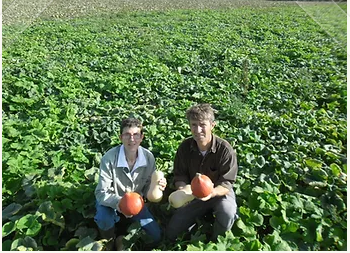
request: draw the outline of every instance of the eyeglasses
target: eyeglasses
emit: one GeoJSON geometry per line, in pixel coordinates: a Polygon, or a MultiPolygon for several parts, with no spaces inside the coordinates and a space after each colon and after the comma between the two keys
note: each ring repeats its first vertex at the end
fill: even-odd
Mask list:
{"type": "Polygon", "coordinates": [[[131,134],[129,133],[125,133],[121,134],[122,138],[127,139],[131,139],[132,136],[134,140],[139,140],[141,138],[142,134],[140,133],[131,134]]]}

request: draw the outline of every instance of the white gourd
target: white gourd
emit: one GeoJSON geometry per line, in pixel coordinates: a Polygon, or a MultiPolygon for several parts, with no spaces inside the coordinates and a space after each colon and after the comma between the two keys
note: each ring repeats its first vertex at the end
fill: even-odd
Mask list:
{"type": "Polygon", "coordinates": [[[163,191],[161,191],[159,187],[158,182],[161,178],[164,178],[164,173],[161,171],[157,170],[152,173],[151,182],[149,190],[146,197],[147,197],[148,200],[152,202],[160,202],[163,196],[163,191]]]}
{"type": "Polygon", "coordinates": [[[171,206],[175,208],[178,208],[188,203],[194,199],[195,198],[192,194],[191,185],[189,184],[185,186],[182,189],[175,191],[169,195],[168,200],[171,206]]]}

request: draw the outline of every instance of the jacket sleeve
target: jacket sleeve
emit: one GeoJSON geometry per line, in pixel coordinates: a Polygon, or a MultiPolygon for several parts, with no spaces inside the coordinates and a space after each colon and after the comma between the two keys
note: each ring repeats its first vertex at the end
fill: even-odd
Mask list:
{"type": "Polygon", "coordinates": [[[237,174],[238,169],[236,152],[233,148],[229,146],[225,151],[220,159],[221,168],[220,169],[220,176],[217,182],[216,181],[216,185],[220,185],[228,189],[232,189],[232,184],[235,182],[237,174]]]}
{"type": "Polygon", "coordinates": [[[101,159],[100,168],[100,172],[98,184],[95,190],[95,196],[98,203],[102,205],[112,207],[110,208],[116,209],[118,203],[121,198],[121,196],[120,196],[115,192],[113,184],[113,160],[109,159],[107,155],[101,159]]]}

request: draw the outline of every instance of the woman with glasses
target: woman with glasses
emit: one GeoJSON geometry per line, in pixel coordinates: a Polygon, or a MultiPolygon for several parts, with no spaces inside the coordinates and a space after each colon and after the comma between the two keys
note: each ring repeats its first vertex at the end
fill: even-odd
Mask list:
{"type": "MultiPolygon", "coordinates": [[[[124,215],[120,210],[119,205],[119,201],[127,191],[137,192],[142,196],[146,196],[151,183],[151,176],[156,168],[154,155],[151,152],[140,145],[144,137],[142,130],[143,126],[140,120],[133,118],[127,118],[122,121],[120,129],[120,139],[122,144],[112,148],[104,154],[101,160],[100,167],[100,171],[98,184],[95,190],[96,202],[96,214],[94,219],[98,226],[101,237],[110,240],[106,247],[107,250],[122,250],[122,236],[115,238],[115,224],[119,222],[122,215],[130,221],[139,221],[142,228],[153,240],[155,244],[161,240],[161,231],[159,226],[153,216],[145,205],[139,214],[132,216],[124,215]]],[[[163,192],[167,183],[165,178],[161,178],[158,183],[163,192]]]]}

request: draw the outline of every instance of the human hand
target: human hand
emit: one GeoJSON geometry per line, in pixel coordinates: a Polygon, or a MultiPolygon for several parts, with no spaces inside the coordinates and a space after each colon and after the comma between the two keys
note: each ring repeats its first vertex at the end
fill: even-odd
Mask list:
{"type": "Polygon", "coordinates": [[[207,201],[213,197],[213,195],[211,192],[209,195],[203,198],[197,198],[202,201],[207,201]]]}
{"type": "Polygon", "coordinates": [[[122,214],[127,218],[132,218],[134,216],[132,215],[128,215],[122,214]]]}
{"type": "Polygon", "coordinates": [[[161,178],[158,182],[159,187],[160,185],[159,189],[162,191],[164,191],[167,185],[167,181],[166,178],[162,177],[164,178],[161,178]]]}

